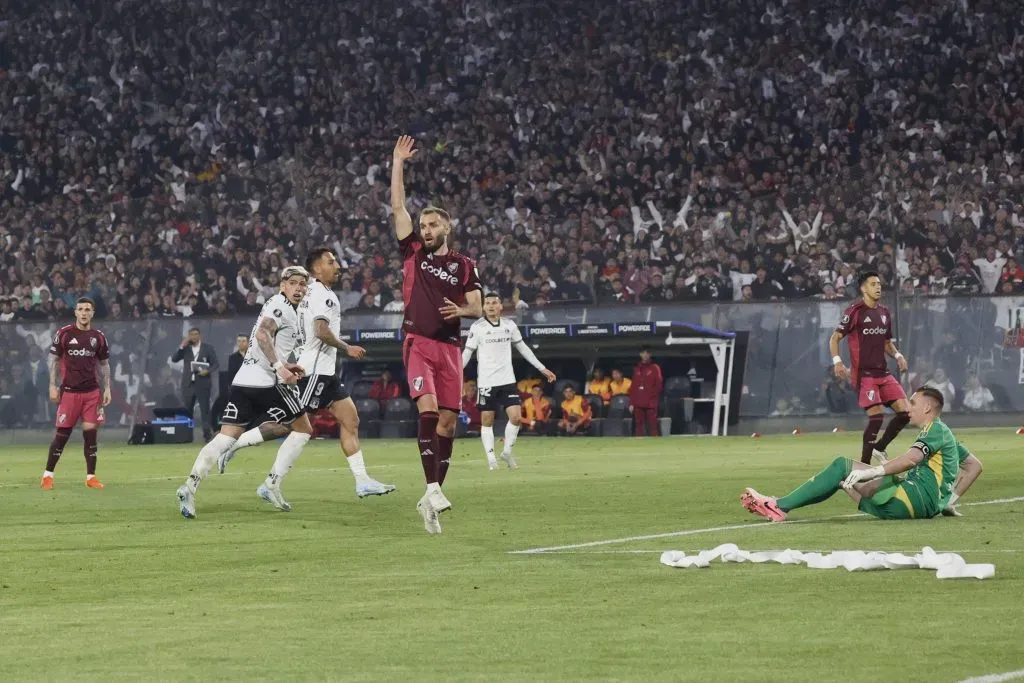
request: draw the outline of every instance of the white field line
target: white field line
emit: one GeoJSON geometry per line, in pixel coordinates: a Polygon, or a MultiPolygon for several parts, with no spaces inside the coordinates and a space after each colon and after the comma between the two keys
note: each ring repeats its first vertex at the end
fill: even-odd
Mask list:
{"type": "Polygon", "coordinates": [[[1024,669],[998,674],[992,674],[966,679],[959,683],[1001,683],[1005,681],[1009,681],[1024,678],[1024,669]]]}
{"type": "MultiPolygon", "coordinates": [[[[637,550],[581,550],[549,551],[541,554],[550,555],[583,555],[646,554],[662,554],[665,550],[637,550]]],[[[1024,549],[981,549],[959,550],[944,550],[936,550],[937,553],[954,553],[958,554],[975,553],[1024,553],[1024,549]]],[[[912,554],[921,552],[921,548],[913,549],[899,549],[880,551],[879,552],[912,554]]],[[[801,551],[807,553],[811,552],[826,553],[837,552],[829,549],[813,549],[801,551]]],[[[698,554],[699,550],[683,550],[689,554],[698,554]]],[[[773,552],[779,549],[772,550],[748,551],[751,552],[773,552]]]]}
{"type": "MultiPolygon", "coordinates": [[[[807,519],[772,523],[766,522],[727,525],[714,527],[684,530],[655,534],[643,535],[573,544],[535,548],[513,551],[509,551],[508,554],[540,554],[617,544],[640,541],[696,535],[721,531],[727,531],[754,528],[774,528],[785,525],[827,521],[836,519],[867,516],[862,513],[815,519],[807,519]]],[[[1024,496],[1019,497],[998,499],[982,501],[961,503],[960,506],[968,506],[1002,504],[1024,501],[1024,496]]]]}
{"type": "MultiPolygon", "coordinates": [[[[138,478],[126,480],[104,480],[106,484],[131,484],[172,480],[186,477],[188,473],[179,473],[177,474],[169,474],[165,476],[138,478]]],[[[215,480],[220,477],[248,475],[262,473],[264,470],[240,470],[235,468],[226,472],[222,475],[214,473],[206,478],[215,480]]],[[[334,467],[336,468],[316,468],[296,469],[295,473],[319,473],[347,471],[347,468],[334,467]]],[[[0,488],[38,487],[38,480],[33,482],[7,483],[0,483],[0,488]]],[[[367,468],[372,471],[402,467],[405,465],[387,464],[373,465],[367,468]]],[[[69,482],[77,481],[77,477],[73,476],[55,477],[55,484],[58,489],[63,481],[69,482]]]]}

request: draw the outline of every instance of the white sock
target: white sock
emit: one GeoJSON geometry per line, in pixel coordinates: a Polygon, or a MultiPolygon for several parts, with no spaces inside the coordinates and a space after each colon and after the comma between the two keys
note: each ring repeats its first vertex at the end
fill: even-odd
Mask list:
{"type": "Polygon", "coordinates": [[[486,456],[489,462],[495,462],[494,448],[495,440],[493,426],[481,426],[481,438],[485,451],[486,456]]]}
{"type": "Polygon", "coordinates": [[[219,433],[202,448],[196,459],[186,484],[194,494],[201,480],[206,477],[212,469],[220,455],[228,451],[237,440],[219,433]]]}
{"type": "Polygon", "coordinates": [[[504,446],[503,451],[509,454],[517,439],[520,427],[516,425],[510,420],[510,421],[506,423],[505,429],[504,446]]]}
{"type": "Polygon", "coordinates": [[[43,478],[48,477],[52,478],[54,474],[52,471],[50,471],[46,470],[45,472],[44,470],[43,478]]]}
{"type": "Polygon", "coordinates": [[[265,481],[266,485],[272,487],[277,487],[299,457],[305,445],[310,439],[311,435],[297,432],[291,432],[279,448],[277,456],[270,472],[265,481]]]}
{"type": "Polygon", "coordinates": [[[436,483],[428,483],[426,486],[426,493],[429,494],[434,491],[441,491],[439,483],[435,482],[436,483]]]}
{"type": "Polygon", "coordinates": [[[956,504],[960,497],[955,491],[951,495],[947,505],[947,507],[951,507],[956,504]]]}
{"type": "Polygon", "coordinates": [[[231,452],[235,452],[243,448],[259,445],[265,441],[260,429],[257,427],[247,431],[241,435],[234,445],[228,450],[231,452]]]}
{"type": "Polygon", "coordinates": [[[347,457],[348,464],[357,484],[364,483],[370,479],[365,466],[362,452],[361,450],[347,457]]]}

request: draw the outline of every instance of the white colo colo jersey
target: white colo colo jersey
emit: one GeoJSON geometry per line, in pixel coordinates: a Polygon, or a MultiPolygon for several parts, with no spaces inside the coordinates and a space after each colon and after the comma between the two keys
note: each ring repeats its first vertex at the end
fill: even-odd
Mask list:
{"type": "Polygon", "coordinates": [[[274,339],[274,346],[278,361],[287,361],[300,342],[301,336],[296,309],[283,294],[278,293],[266,301],[250,335],[249,346],[241,367],[234,378],[232,385],[244,387],[272,387],[278,383],[277,374],[256,341],[256,333],[265,319],[269,318],[275,321],[278,329],[274,339]]]}
{"type": "Polygon", "coordinates": [[[516,323],[503,317],[497,324],[492,323],[485,317],[478,320],[471,326],[465,348],[467,352],[477,352],[477,383],[479,388],[488,388],[516,384],[512,361],[512,346],[521,344],[524,340],[516,323]]]}
{"type": "Polygon", "coordinates": [[[334,376],[337,371],[337,358],[338,350],[317,339],[314,333],[316,320],[325,320],[335,336],[340,338],[341,326],[341,313],[339,299],[331,289],[317,280],[311,280],[306,294],[298,308],[298,317],[303,341],[303,345],[297,361],[307,376],[318,375],[334,376]]]}

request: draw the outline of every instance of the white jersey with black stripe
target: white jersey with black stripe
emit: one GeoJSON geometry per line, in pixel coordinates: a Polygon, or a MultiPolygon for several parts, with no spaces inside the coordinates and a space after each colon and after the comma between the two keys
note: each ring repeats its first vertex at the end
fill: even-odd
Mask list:
{"type": "Polygon", "coordinates": [[[274,338],[275,352],[279,361],[287,361],[295,350],[301,345],[301,334],[296,309],[283,294],[278,293],[269,299],[264,305],[253,327],[249,341],[249,347],[242,364],[233,380],[233,385],[243,387],[273,387],[279,382],[276,372],[256,341],[256,333],[265,319],[270,318],[277,323],[277,331],[274,338]]]}
{"type": "Polygon", "coordinates": [[[516,383],[511,352],[512,346],[523,341],[522,335],[515,322],[507,318],[501,318],[497,324],[491,322],[485,317],[476,321],[470,328],[465,349],[477,354],[477,382],[479,388],[492,388],[516,383]]]}
{"type": "Polygon", "coordinates": [[[337,358],[338,350],[326,344],[315,336],[314,332],[316,320],[325,320],[335,336],[340,337],[341,327],[341,313],[339,298],[329,287],[316,280],[311,280],[306,294],[298,309],[298,315],[304,341],[302,350],[297,361],[307,376],[320,375],[335,375],[337,371],[337,358]]]}

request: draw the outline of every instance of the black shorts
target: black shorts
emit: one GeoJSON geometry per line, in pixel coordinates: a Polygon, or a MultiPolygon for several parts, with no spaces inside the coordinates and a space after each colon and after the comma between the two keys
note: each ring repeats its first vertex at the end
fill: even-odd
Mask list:
{"type": "Polygon", "coordinates": [[[509,407],[521,405],[521,397],[515,384],[510,384],[493,387],[482,387],[478,388],[478,396],[477,405],[481,412],[498,412],[509,407]]]}
{"type": "Polygon", "coordinates": [[[351,397],[337,376],[329,375],[313,375],[300,378],[298,385],[302,404],[306,412],[312,413],[322,408],[326,408],[335,402],[351,397]]]}
{"type": "Polygon", "coordinates": [[[272,387],[248,387],[232,385],[220,419],[221,424],[236,426],[251,427],[272,422],[283,424],[289,424],[303,414],[301,401],[297,386],[279,384],[272,387]]]}

